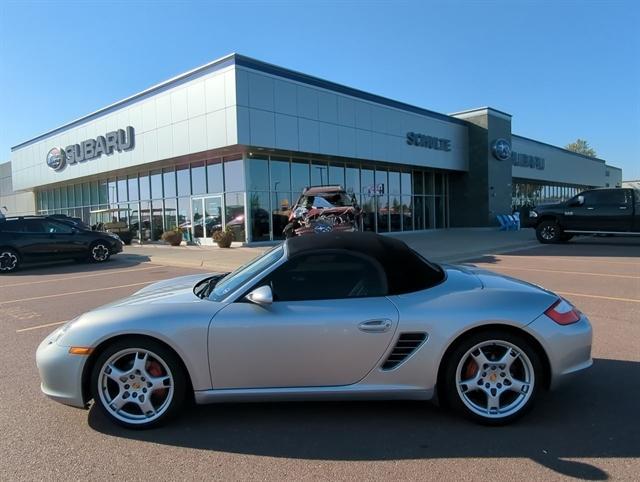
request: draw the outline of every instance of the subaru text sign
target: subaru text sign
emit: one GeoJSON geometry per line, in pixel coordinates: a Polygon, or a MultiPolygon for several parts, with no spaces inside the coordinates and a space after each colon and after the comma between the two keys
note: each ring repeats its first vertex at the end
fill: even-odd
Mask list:
{"type": "Polygon", "coordinates": [[[128,126],[124,129],[121,129],[107,133],[94,139],[89,139],[77,144],[70,145],[63,149],[56,147],[52,148],[47,155],[46,161],[48,166],[55,171],[61,171],[67,164],[72,165],[77,163],[99,158],[104,154],[111,155],[115,151],[121,152],[130,150],[134,148],[134,137],[135,135],[133,126],[128,126]]]}
{"type": "Polygon", "coordinates": [[[406,135],[406,144],[431,149],[447,151],[451,151],[451,140],[444,138],[440,138],[413,132],[408,132],[406,135]]]}

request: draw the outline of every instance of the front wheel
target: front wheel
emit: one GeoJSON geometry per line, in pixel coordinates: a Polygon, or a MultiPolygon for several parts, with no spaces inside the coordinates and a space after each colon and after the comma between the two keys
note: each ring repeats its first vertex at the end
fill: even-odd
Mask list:
{"type": "Polygon", "coordinates": [[[12,272],[18,269],[20,263],[20,259],[18,254],[14,250],[7,248],[0,248],[0,273],[7,273],[12,272]]]}
{"type": "Polygon", "coordinates": [[[102,242],[98,242],[90,247],[89,257],[90,261],[96,263],[100,263],[108,261],[110,257],[110,249],[106,244],[102,242]]]}
{"type": "Polygon", "coordinates": [[[459,343],[447,359],[442,380],[444,387],[444,398],[452,408],[468,418],[486,425],[503,425],[511,422],[522,416],[532,407],[542,381],[542,364],[536,351],[524,338],[507,332],[497,331],[488,331],[469,336],[459,343]]]}
{"type": "Polygon", "coordinates": [[[545,221],[541,221],[536,228],[536,236],[539,242],[545,244],[558,243],[562,238],[562,231],[560,227],[556,221],[550,220],[545,221]]]}
{"type": "Polygon", "coordinates": [[[127,428],[144,429],[160,425],[178,412],[185,398],[186,385],[184,371],[176,356],[164,346],[151,340],[126,339],[117,342],[107,348],[99,357],[94,366],[91,379],[92,398],[104,414],[114,422],[127,428]]]}

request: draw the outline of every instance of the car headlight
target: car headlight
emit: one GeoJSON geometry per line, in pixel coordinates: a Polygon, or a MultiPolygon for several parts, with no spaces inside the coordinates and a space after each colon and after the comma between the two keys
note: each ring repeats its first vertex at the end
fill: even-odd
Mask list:
{"type": "Polygon", "coordinates": [[[529,213],[529,217],[532,218],[536,218],[538,217],[538,213],[534,210],[530,210],[529,213]]]}

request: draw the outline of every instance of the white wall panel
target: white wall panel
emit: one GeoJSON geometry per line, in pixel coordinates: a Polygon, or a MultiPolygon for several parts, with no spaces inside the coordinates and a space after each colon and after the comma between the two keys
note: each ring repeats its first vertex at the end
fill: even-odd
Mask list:
{"type": "Polygon", "coordinates": [[[250,109],[250,129],[251,143],[252,145],[268,147],[275,147],[275,118],[273,112],[268,112],[256,109],[250,109]]]}
{"type": "Polygon", "coordinates": [[[294,116],[275,113],[275,139],[276,145],[280,148],[291,150],[299,150],[298,133],[298,118],[294,116]]]}
{"type": "Polygon", "coordinates": [[[206,115],[207,141],[206,149],[214,149],[227,145],[227,127],[226,110],[219,110],[206,115]]]}
{"type": "Polygon", "coordinates": [[[249,73],[249,107],[258,109],[272,111],[274,110],[274,81],[272,78],[262,75],[249,73]]]}
{"type": "Polygon", "coordinates": [[[204,81],[199,81],[187,86],[187,93],[188,115],[190,119],[203,115],[206,111],[205,90],[204,81]]]}
{"type": "Polygon", "coordinates": [[[324,122],[319,122],[319,152],[325,153],[329,155],[339,155],[338,140],[338,125],[326,123],[324,122]]]}
{"type": "Polygon", "coordinates": [[[299,121],[299,147],[301,152],[319,152],[319,122],[315,120],[300,118],[299,121]]]}
{"type": "Polygon", "coordinates": [[[336,124],[338,123],[338,118],[337,95],[332,93],[319,90],[318,93],[318,117],[320,121],[336,124]]]}
{"type": "Polygon", "coordinates": [[[297,85],[297,104],[298,116],[304,118],[318,120],[318,98],[316,90],[305,86],[297,85]]]}
{"type": "Polygon", "coordinates": [[[274,87],[274,108],[275,112],[295,116],[297,113],[297,90],[294,84],[280,80],[275,80],[274,87]]]}
{"type": "MultiPolygon", "coordinates": [[[[154,95],[142,97],[111,111],[34,142],[14,151],[11,156],[17,189],[25,189],[131,167],[204,150],[236,144],[238,140],[236,106],[236,78],[232,66],[220,70],[207,73],[186,82],[170,86],[154,95]],[[46,166],[46,155],[52,147],[62,147],[87,140],[130,125],[135,128],[135,146],[133,150],[118,152],[95,159],[69,166],[57,173],[46,166]]],[[[247,119],[246,127],[248,132],[248,111],[246,111],[247,119]]]]}
{"type": "Polygon", "coordinates": [[[593,186],[606,186],[606,166],[604,161],[596,159],[589,159],[552,146],[519,137],[512,136],[512,151],[517,153],[540,157],[545,159],[545,168],[542,170],[534,168],[519,166],[512,166],[512,176],[515,177],[543,181],[593,186]]]}
{"type": "Polygon", "coordinates": [[[338,123],[343,126],[355,127],[355,100],[349,97],[343,96],[338,96],[338,123]]]}

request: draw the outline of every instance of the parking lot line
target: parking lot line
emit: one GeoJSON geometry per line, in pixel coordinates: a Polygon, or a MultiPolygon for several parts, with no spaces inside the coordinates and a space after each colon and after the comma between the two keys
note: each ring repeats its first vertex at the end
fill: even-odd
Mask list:
{"type": "MultiPolygon", "coordinates": [[[[614,261],[597,259],[596,257],[576,257],[568,258],[552,256],[536,256],[536,259],[540,260],[551,261],[571,261],[583,263],[586,262],[591,262],[607,264],[621,264],[627,266],[631,265],[635,265],[640,266],[640,263],[636,262],[628,261],[614,261]]],[[[528,261],[530,257],[523,255],[507,255],[503,258],[516,259],[523,259],[528,261]]]]}
{"type": "Polygon", "coordinates": [[[519,267],[508,267],[499,265],[494,268],[497,270],[503,269],[504,270],[529,271],[537,272],[552,273],[593,276],[609,277],[631,279],[640,279],[640,276],[598,273],[572,271],[556,270],[542,269],[519,267]]]}
{"type": "Polygon", "coordinates": [[[94,292],[137,286],[149,284],[153,283],[161,280],[156,280],[152,281],[148,281],[124,285],[100,288],[85,290],[47,295],[36,297],[26,298],[4,301],[0,301],[0,305],[30,301],[64,296],[94,292]]]}
{"type": "Polygon", "coordinates": [[[63,281],[93,277],[97,276],[127,272],[127,273],[155,269],[159,268],[159,266],[153,266],[149,267],[130,269],[122,269],[110,271],[103,271],[91,274],[74,276],[62,278],[45,279],[45,280],[17,283],[8,285],[4,285],[3,288],[22,286],[43,283],[52,282],[63,281]]]}
{"type": "Polygon", "coordinates": [[[61,321],[44,324],[29,327],[16,330],[16,333],[20,333],[34,330],[49,327],[67,323],[68,320],[63,320],[65,321],[61,321]]]}
{"type": "Polygon", "coordinates": [[[574,296],[590,298],[625,302],[640,303],[640,299],[621,298],[597,295],[594,295],[579,293],[556,291],[556,293],[565,296],[574,296]]]}

